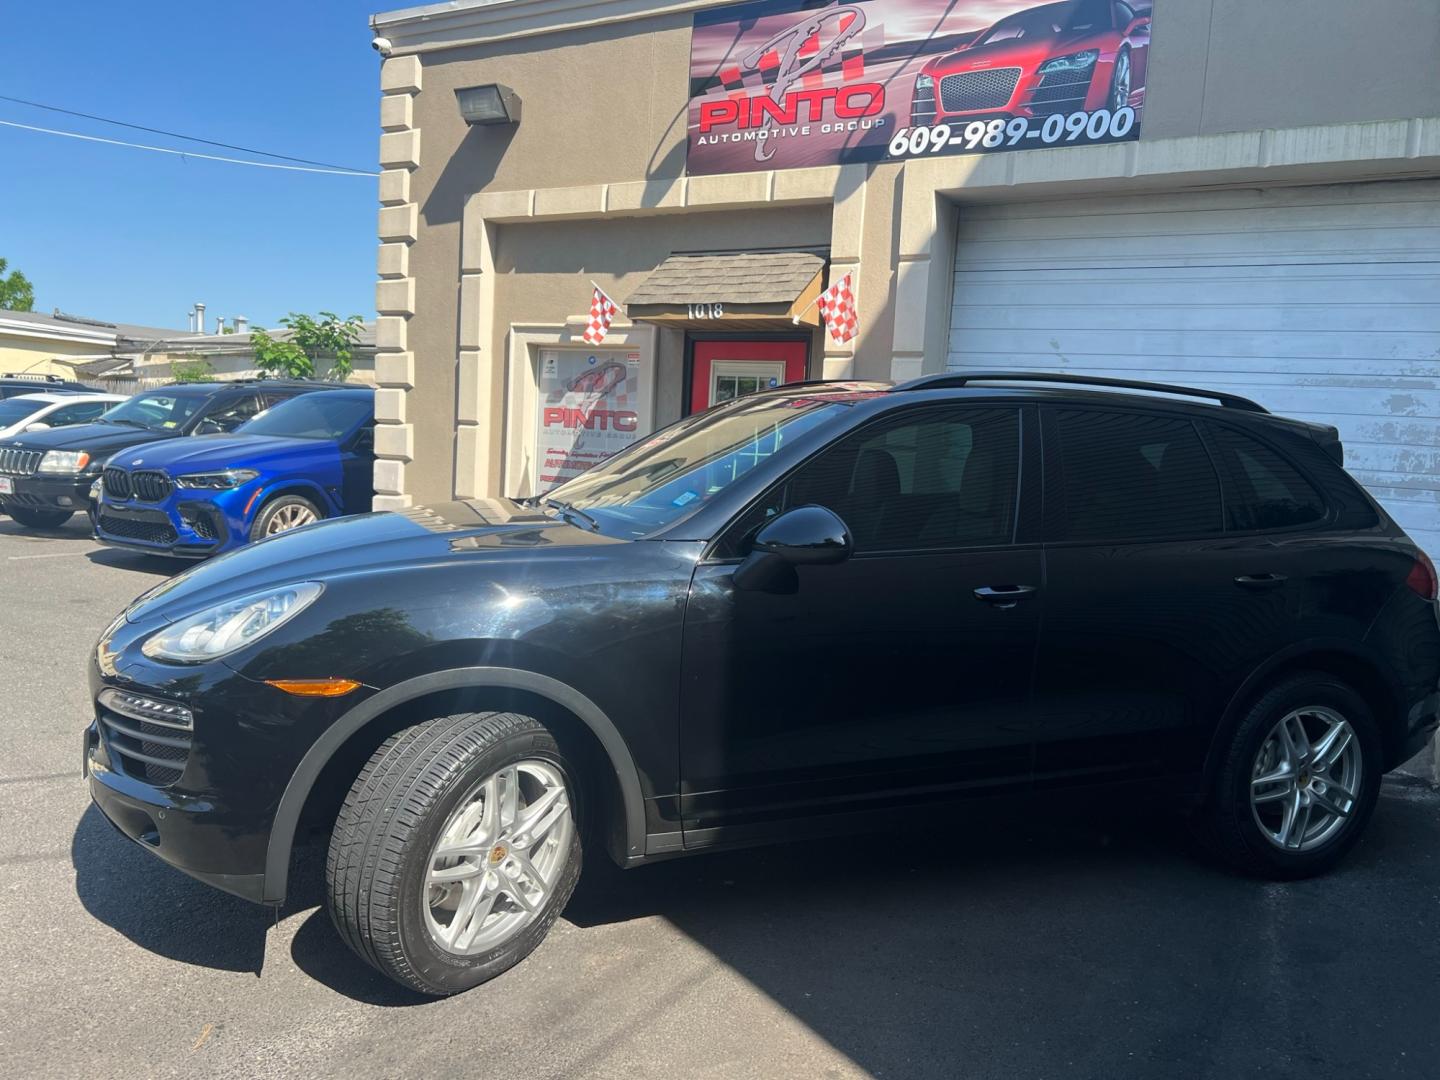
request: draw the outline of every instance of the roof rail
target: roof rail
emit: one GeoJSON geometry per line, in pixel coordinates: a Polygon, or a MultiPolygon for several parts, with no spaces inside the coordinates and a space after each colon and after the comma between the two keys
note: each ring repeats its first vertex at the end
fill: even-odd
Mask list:
{"type": "Polygon", "coordinates": [[[1171,384],[1062,373],[982,371],[978,372],[952,373],[925,376],[893,386],[892,392],[963,387],[974,382],[1029,382],[1102,387],[1137,390],[1213,400],[1222,406],[1249,412],[1264,413],[1269,412],[1258,403],[1238,395],[1171,384]]]}
{"type": "Polygon", "coordinates": [[[1,378],[29,381],[58,383],[67,381],[63,377],[52,374],[35,374],[21,372],[23,373],[0,373],[1,378]]]}

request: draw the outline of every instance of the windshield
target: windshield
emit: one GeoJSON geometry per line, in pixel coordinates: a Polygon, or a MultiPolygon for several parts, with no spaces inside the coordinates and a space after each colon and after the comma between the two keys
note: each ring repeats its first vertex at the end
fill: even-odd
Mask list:
{"type": "Polygon", "coordinates": [[[1092,30],[1108,25],[1108,0],[1081,0],[1077,3],[1056,3],[1018,13],[1000,20],[973,42],[972,47],[1012,40],[1052,36],[1065,31],[1079,31],[1092,30]]]}
{"type": "Polygon", "coordinates": [[[331,393],[322,391],[298,396],[277,404],[238,428],[237,434],[314,439],[335,441],[343,438],[373,414],[373,397],[368,394],[331,393]]]}
{"type": "Polygon", "coordinates": [[[0,401],[0,428],[8,428],[53,403],[43,400],[28,400],[24,398],[13,398],[0,401]]]}
{"type": "Polygon", "coordinates": [[[181,428],[199,409],[206,398],[196,394],[182,395],[163,392],[139,393],[107,411],[99,418],[103,421],[141,427],[151,430],[175,430],[181,428]]]}
{"type": "Polygon", "coordinates": [[[795,438],[853,405],[856,395],[847,396],[764,398],[687,418],[655,434],[541,497],[586,512],[608,533],[630,537],[643,536],[698,509],[795,438]]]}

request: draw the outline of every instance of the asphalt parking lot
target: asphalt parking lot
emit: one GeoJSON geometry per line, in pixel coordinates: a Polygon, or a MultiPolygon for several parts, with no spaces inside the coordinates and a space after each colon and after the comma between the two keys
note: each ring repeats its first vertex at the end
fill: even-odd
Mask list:
{"type": "Polygon", "coordinates": [[[609,877],[577,898],[548,941],[524,965],[474,992],[439,1003],[408,996],[348,954],[321,909],[318,850],[279,915],[195,884],[120,838],[90,806],[79,773],[80,732],[88,712],[83,663],[101,629],[130,598],[180,566],[97,547],[77,520],[55,534],[33,534],[0,517],[0,955],[0,1060],[7,1075],[30,1077],[266,1076],[697,1077],[1432,1077],[1440,1074],[1440,796],[1412,778],[1389,781],[1369,835],[1342,870],[1323,880],[1281,886],[1240,879],[1203,861],[1167,815],[1131,808],[1080,808],[1059,815],[987,816],[952,836],[919,819],[913,833],[696,858],[609,877]]]}

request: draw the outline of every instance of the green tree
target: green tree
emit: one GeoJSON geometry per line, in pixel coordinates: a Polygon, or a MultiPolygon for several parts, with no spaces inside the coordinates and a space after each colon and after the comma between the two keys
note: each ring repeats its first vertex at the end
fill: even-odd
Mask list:
{"type": "Polygon", "coordinates": [[[207,382],[211,380],[215,373],[213,366],[205,358],[197,358],[186,361],[178,360],[172,362],[171,367],[172,382],[179,383],[207,382]]]}
{"type": "Polygon", "coordinates": [[[7,261],[0,257],[0,309],[27,312],[33,309],[34,295],[32,283],[17,269],[6,275],[7,261]]]}
{"type": "Polygon", "coordinates": [[[353,350],[359,339],[363,320],[357,315],[342,319],[334,313],[321,311],[318,318],[292,312],[278,322],[290,332],[283,338],[275,338],[261,328],[253,331],[251,337],[257,368],[270,374],[296,378],[314,377],[316,360],[329,360],[331,364],[327,377],[343,382],[351,374],[353,350]]]}

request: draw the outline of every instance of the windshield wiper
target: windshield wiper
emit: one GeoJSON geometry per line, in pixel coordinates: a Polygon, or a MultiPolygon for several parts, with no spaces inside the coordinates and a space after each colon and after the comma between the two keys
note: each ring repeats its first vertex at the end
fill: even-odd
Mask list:
{"type": "Polygon", "coordinates": [[[569,514],[575,516],[588,525],[591,531],[600,531],[600,525],[599,521],[586,512],[568,503],[547,497],[544,501],[544,505],[554,508],[562,514],[569,514]]]}
{"type": "Polygon", "coordinates": [[[136,427],[145,430],[151,430],[148,425],[137,421],[126,418],[118,418],[104,421],[107,423],[136,427]]]}

